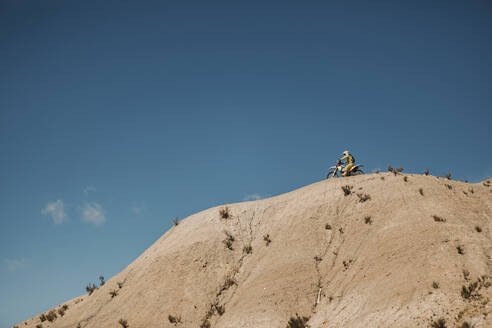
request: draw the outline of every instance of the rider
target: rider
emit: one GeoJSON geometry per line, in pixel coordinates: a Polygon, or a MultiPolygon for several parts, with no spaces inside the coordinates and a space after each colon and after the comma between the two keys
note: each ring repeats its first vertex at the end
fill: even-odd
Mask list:
{"type": "Polygon", "coordinates": [[[350,171],[354,166],[355,161],[354,157],[350,154],[348,150],[347,150],[343,152],[344,157],[340,158],[340,161],[342,161],[346,160],[347,165],[343,168],[342,175],[343,176],[345,177],[350,171]]]}

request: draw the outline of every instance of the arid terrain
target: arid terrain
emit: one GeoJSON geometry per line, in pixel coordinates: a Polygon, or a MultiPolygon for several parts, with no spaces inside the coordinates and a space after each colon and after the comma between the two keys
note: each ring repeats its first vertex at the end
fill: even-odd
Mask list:
{"type": "Polygon", "coordinates": [[[18,324],[18,327],[87,328],[214,327],[327,327],[492,327],[492,179],[473,184],[424,175],[380,173],[346,178],[324,180],[272,198],[215,207],[190,216],[174,226],[125,269],[92,293],[79,296],[53,308],[57,316],[41,321],[41,314],[48,315],[50,310],[18,324]]]}

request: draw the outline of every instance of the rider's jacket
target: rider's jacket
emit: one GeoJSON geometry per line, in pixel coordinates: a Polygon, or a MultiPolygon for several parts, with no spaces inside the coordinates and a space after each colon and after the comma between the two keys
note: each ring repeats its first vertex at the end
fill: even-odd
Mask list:
{"type": "Polygon", "coordinates": [[[349,164],[354,164],[355,162],[355,160],[353,156],[349,154],[339,159],[342,160],[340,161],[347,160],[348,165],[349,164]]]}

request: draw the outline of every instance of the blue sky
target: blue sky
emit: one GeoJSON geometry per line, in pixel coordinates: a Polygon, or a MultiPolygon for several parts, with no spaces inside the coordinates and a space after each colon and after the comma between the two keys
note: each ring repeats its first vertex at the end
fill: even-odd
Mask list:
{"type": "Polygon", "coordinates": [[[0,0],[0,296],[0,327],[6,327],[83,293],[85,285],[103,275],[109,278],[130,263],[170,227],[175,216],[182,217],[216,205],[279,194],[321,180],[332,163],[348,148],[369,171],[389,165],[404,167],[406,172],[420,173],[428,167],[434,175],[452,174],[453,178],[478,182],[492,175],[492,6],[489,1],[314,1],[44,1],[0,0]]]}

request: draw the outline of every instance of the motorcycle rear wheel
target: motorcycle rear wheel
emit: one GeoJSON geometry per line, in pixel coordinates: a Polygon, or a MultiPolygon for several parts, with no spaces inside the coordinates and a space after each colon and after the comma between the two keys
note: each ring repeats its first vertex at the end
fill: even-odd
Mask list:
{"type": "Polygon", "coordinates": [[[328,172],[328,173],[326,177],[326,179],[333,178],[333,177],[337,177],[338,176],[334,174],[335,172],[336,171],[332,171],[328,172]]]}

